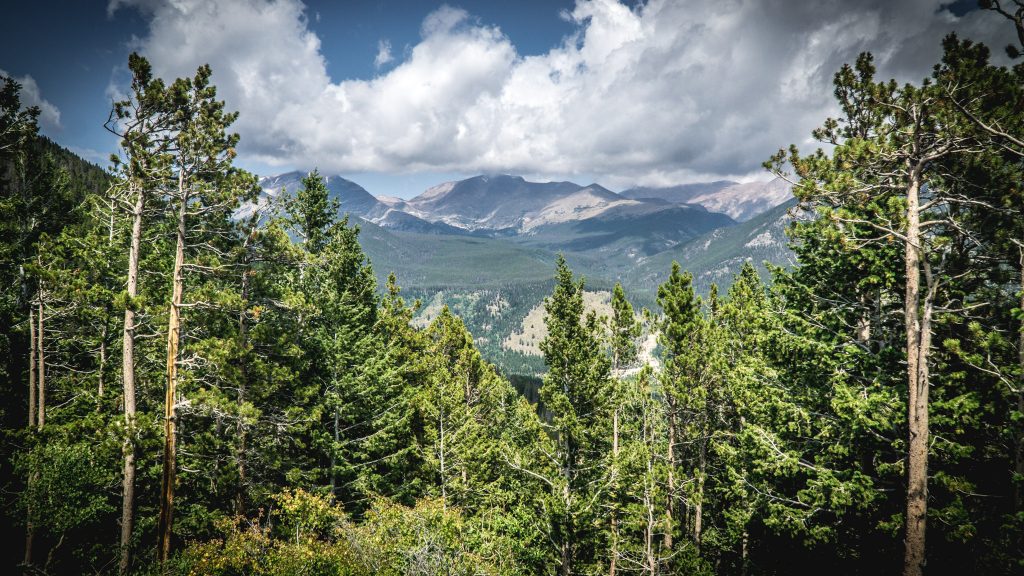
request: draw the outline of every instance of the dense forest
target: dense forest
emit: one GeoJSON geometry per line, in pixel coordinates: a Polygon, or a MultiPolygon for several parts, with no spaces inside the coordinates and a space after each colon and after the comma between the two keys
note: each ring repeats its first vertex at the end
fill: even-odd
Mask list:
{"type": "Polygon", "coordinates": [[[794,182],[801,213],[788,230],[798,263],[763,280],[749,263],[726,289],[699,296],[691,275],[675,264],[658,290],[655,310],[640,314],[616,285],[610,318],[584,312],[584,281],[560,258],[553,266],[539,397],[528,399],[482,358],[463,322],[446,308],[424,329],[411,323],[417,303],[404,297],[394,276],[380,287],[360,246],[358,226],[342,217],[315,170],[295,195],[281,195],[246,219],[237,214],[259,194],[256,178],[235,166],[234,114],[217,98],[209,67],[170,83],[156,77],[144,57],[131,55],[128,98],[115,103],[105,124],[121,141],[108,172],[88,166],[37,134],[38,109],[22,106],[19,84],[4,78],[0,99],[0,353],[2,512],[7,533],[2,572],[33,574],[820,574],[1019,574],[1024,572],[1024,68],[1024,11],[985,1],[995,24],[1015,26],[1022,45],[1005,48],[1012,66],[994,64],[988,48],[950,35],[931,76],[913,85],[878,79],[869,53],[836,72],[834,84],[839,113],[813,133],[823,148],[807,153],[790,146],[767,161],[766,168],[794,182]],[[657,366],[639,365],[637,342],[653,331],[659,340],[657,366]]]}

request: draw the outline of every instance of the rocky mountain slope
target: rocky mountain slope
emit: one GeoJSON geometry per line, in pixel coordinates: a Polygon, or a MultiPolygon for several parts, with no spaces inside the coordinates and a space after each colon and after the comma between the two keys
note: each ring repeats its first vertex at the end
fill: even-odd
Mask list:
{"type": "Polygon", "coordinates": [[[769,181],[761,182],[738,183],[729,181],[719,181],[660,188],[644,187],[636,187],[624,191],[620,194],[628,198],[643,199],[660,199],[676,203],[688,203],[697,204],[713,212],[725,213],[737,221],[746,221],[784,202],[792,196],[790,183],[778,178],[769,181]]]}

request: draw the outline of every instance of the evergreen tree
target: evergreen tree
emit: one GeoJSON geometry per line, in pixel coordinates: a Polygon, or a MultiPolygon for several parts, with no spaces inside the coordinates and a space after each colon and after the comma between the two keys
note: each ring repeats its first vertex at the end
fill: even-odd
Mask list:
{"type": "Polygon", "coordinates": [[[171,550],[174,507],[174,490],[176,483],[179,366],[182,362],[182,313],[186,307],[209,306],[219,308],[216,301],[227,297],[217,275],[225,270],[224,255],[238,229],[231,216],[243,201],[254,199],[255,178],[232,166],[239,135],[226,132],[238,114],[224,112],[224,102],[216,100],[216,89],[209,82],[211,71],[208,66],[201,66],[193,78],[178,79],[169,87],[167,109],[172,140],[171,178],[164,190],[174,213],[175,254],[172,270],[167,324],[166,375],[164,427],[163,473],[158,531],[160,542],[158,558],[165,563],[171,550]],[[195,281],[201,283],[194,292],[195,300],[185,303],[185,274],[194,275],[195,281]]]}
{"type": "Polygon", "coordinates": [[[556,263],[555,289],[545,303],[548,336],[540,344],[548,370],[540,390],[540,396],[551,418],[551,430],[557,441],[554,457],[558,474],[547,479],[551,494],[551,538],[557,549],[559,574],[568,575],[585,569],[596,556],[597,541],[596,526],[599,513],[597,506],[606,490],[600,463],[608,452],[610,425],[609,395],[611,386],[609,360],[601,350],[596,314],[591,313],[584,316],[583,301],[584,282],[575,280],[564,259],[560,256],[556,263]]]}
{"type": "MultiPolygon", "coordinates": [[[[929,427],[929,400],[932,339],[934,331],[938,290],[945,284],[941,243],[933,241],[942,236],[940,228],[956,229],[955,213],[946,209],[965,200],[947,182],[940,161],[950,156],[974,152],[957,111],[944,103],[936,86],[926,81],[922,87],[875,81],[872,57],[864,53],[854,67],[846,66],[835,77],[836,95],[845,117],[827,120],[814,134],[817,139],[836,146],[830,159],[821,151],[804,158],[792,146],[788,158],[801,180],[795,192],[803,200],[825,208],[824,218],[833,218],[843,224],[864,225],[871,230],[871,236],[856,236],[856,230],[843,229],[855,241],[877,242],[876,238],[899,240],[904,248],[904,322],[907,381],[908,432],[904,575],[921,575],[925,561],[929,427]],[[875,203],[885,209],[866,221],[856,213],[866,203],[875,203]],[[855,212],[844,211],[849,205],[855,212]]],[[[768,164],[781,174],[781,163],[787,156],[782,151],[768,164]]]]}
{"type": "Polygon", "coordinates": [[[620,283],[616,283],[613,289],[611,304],[613,312],[610,325],[611,331],[611,341],[612,369],[617,372],[634,365],[638,358],[638,339],[641,333],[641,325],[637,320],[632,306],[626,298],[625,293],[620,283]]]}
{"type": "Polygon", "coordinates": [[[146,212],[169,177],[169,154],[172,141],[167,134],[169,119],[166,109],[167,94],[163,81],[153,77],[148,61],[134,53],[129,58],[129,68],[133,74],[131,98],[114,103],[106,128],[121,138],[121,145],[125,158],[112,157],[117,180],[110,190],[111,220],[115,218],[114,206],[120,204],[128,209],[131,220],[125,287],[123,298],[124,314],[121,333],[122,353],[122,402],[124,414],[124,432],[122,483],[122,505],[119,574],[127,574],[131,565],[131,552],[134,523],[136,461],[135,433],[137,397],[135,336],[142,318],[138,318],[140,265],[145,221],[154,217],[146,212]]]}

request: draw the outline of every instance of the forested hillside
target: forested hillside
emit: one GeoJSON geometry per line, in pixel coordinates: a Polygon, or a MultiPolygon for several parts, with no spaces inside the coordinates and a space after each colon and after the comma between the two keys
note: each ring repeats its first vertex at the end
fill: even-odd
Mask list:
{"type": "MultiPolygon", "coordinates": [[[[794,203],[642,262],[628,282],[589,285],[565,258],[530,246],[503,244],[498,254],[516,289],[495,277],[484,291],[457,294],[452,308],[428,299],[429,321],[421,321],[400,276],[378,277],[393,232],[339,218],[339,204],[315,170],[293,190],[258,203],[259,179],[236,166],[236,116],[218,97],[208,65],[176,81],[158,79],[143,56],[130,56],[131,86],[106,123],[121,144],[108,172],[84,164],[38,135],[38,109],[22,106],[20,85],[5,78],[0,95],[0,352],[2,516],[10,530],[0,572],[30,574],[332,575],[623,574],[1021,574],[1024,570],[1024,69],[1024,22],[1011,18],[1022,44],[1006,49],[1015,66],[999,66],[985,46],[949,35],[932,76],[906,86],[877,76],[870,53],[842,67],[833,77],[838,114],[812,133],[822,149],[780,149],[764,166],[793,185],[794,203]],[[507,297],[511,289],[546,295],[537,362],[497,346],[517,325],[475,335],[452,309],[481,327],[510,307],[532,308],[531,298],[507,297]],[[761,270],[747,261],[727,280],[708,267],[716,249],[774,247],[783,227],[791,243],[792,267],[761,270]],[[480,352],[486,348],[543,375],[537,387],[504,377],[480,352]],[[586,310],[585,293],[610,291],[604,316],[586,310]],[[656,363],[641,355],[647,338],[657,338],[656,363]],[[641,314],[630,299],[652,305],[641,314]]],[[[412,281],[442,291],[479,271],[456,268],[426,251],[412,281]]],[[[401,233],[422,243],[458,243],[468,260],[494,258],[494,239],[401,233]]]]}

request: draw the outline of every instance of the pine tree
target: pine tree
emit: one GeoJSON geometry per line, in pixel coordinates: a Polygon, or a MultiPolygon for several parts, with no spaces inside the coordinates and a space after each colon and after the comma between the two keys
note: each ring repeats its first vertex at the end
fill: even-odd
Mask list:
{"type": "Polygon", "coordinates": [[[551,428],[557,439],[555,458],[558,467],[557,476],[548,480],[552,498],[551,536],[558,549],[558,573],[568,575],[584,569],[595,556],[596,539],[595,522],[598,512],[596,506],[605,491],[600,464],[609,447],[610,418],[610,362],[600,348],[597,318],[592,312],[584,317],[583,300],[584,282],[575,280],[564,259],[560,256],[556,263],[555,289],[545,303],[548,334],[540,345],[548,370],[540,390],[540,396],[551,418],[551,428]]]}
{"type": "Polygon", "coordinates": [[[664,548],[673,550],[678,522],[677,512],[681,494],[677,476],[681,462],[678,445],[683,441],[679,436],[683,422],[688,382],[684,380],[688,362],[695,338],[699,338],[699,332],[701,328],[700,303],[693,290],[692,277],[689,273],[682,273],[678,263],[673,262],[672,270],[667,281],[658,288],[658,302],[663,310],[664,318],[660,326],[659,342],[663,348],[662,388],[666,400],[668,417],[667,438],[665,460],[668,467],[666,494],[664,548]]]}
{"type": "Polygon", "coordinates": [[[664,573],[668,568],[673,552],[664,546],[665,512],[669,498],[666,492],[669,469],[665,460],[668,420],[664,395],[653,369],[645,364],[634,379],[623,383],[625,398],[621,411],[620,453],[619,458],[621,509],[621,520],[618,524],[617,553],[623,572],[635,567],[632,571],[650,575],[664,573]]]}
{"type": "MultiPolygon", "coordinates": [[[[134,524],[136,453],[134,438],[136,423],[136,351],[135,340],[139,291],[140,261],[147,208],[169,177],[169,151],[172,141],[167,134],[170,120],[166,108],[167,92],[161,79],[153,78],[149,62],[134,52],[129,58],[129,68],[133,74],[131,98],[115,103],[106,128],[120,137],[124,160],[114,156],[114,169],[118,176],[117,182],[111,189],[111,204],[125,205],[132,220],[127,259],[126,287],[123,298],[124,314],[122,326],[122,400],[125,424],[125,436],[123,449],[122,498],[119,574],[127,574],[131,565],[131,549],[134,524]]],[[[115,215],[111,207],[111,219],[115,215]]]]}
{"type": "Polygon", "coordinates": [[[611,319],[611,339],[612,369],[617,373],[633,365],[638,360],[638,339],[641,333],[641,325],[637,320],[632,306],[626,298],[625,293],[620,283],[616,283],[613,289],[611,304],[613,315],[611,319]]]}
{"type": "MultiPolygon", "coordinates": [[[[625,383],[616,379],[613,383],[612,412],[612,447],[609,455],[610,495],[608,499],[609,527],[609,575],[615,576],[619,552],[619,531],[618,526],[622,503],[622,486],[620,454],[621,441],[620,434],[622,412],[628,396],[625,383]]],[[[612,373],[621,378],[626,368],[636,363],[638,356],[637,341],[641,333],[641,327],[621,285],[617,282],[613,289],[611,304],[613,313],[609,326],[611,343],[610,348],[612,373]]]]}
{"type": "MultiPolygon", "coordinates": [[[[158,557],[163,564],[168,559],[171,545],[176,477],[177,410],[183,312],[185,304],[185,273],[220,272],[222,251],[217,245],[229,241],[236,227],[231,217],[242,201],[252,198],[255,190],[255,178],[232,167],[238,136],[226,131],[238,114],[224,112],[224,102],[216,100],[216,90],[209,82],[211,71],[208,66],[201,66],[193,79],[178,79],[169,88],[168,110],[173,119],[172,179],[166,190],[171,206],[176,213],[175,226],[176,243],[168,314],[163,467],[160,513],[158,557]],[[186,252],[196,249],[195,261],[186,262],[186,252]]],[[[202,301],[188,303],[193,307],[202,301]]]]}
{"type": "MultiPolygon", "coordinates": [[[[875,237],[852,236],[857,241],[877,242],[876,237],[900,241],[904,249],[904,323],[907,366],[908,448],[907,452],[908,482],[905,521],[904,575],[921,575],[925,559],[929,430],[929,372],[935,317],[938,292],[944,283],[940,248],[935,244],[936,230],[947,226],[955,231],[957,224],[951,213],[943,210],[964,200],[945,181],[939,162],[947,157],[974,152],[955,109],[945,104],[935,84],[897,86],[895,82],[875,82],[872,56],[865,54],[859,57],[855,67],[845,66],[835,77],[836,94],[845,118],[831,119],[813,133],[817,139],[837,146],[830,159],[821,151],[802,159],[794,146],[787,157],[801,180],[795,192],[804,201],[828,208],[824,216],[846,224],[867,226],[875,237]],[[888,210],[864,221],[855,210],[874,202],[888,210]],[[855,212],[843,212],[849,205],[855,212]]],[[[781,151],[769,164],[779,173],[787,154],[781,151]]]]}

